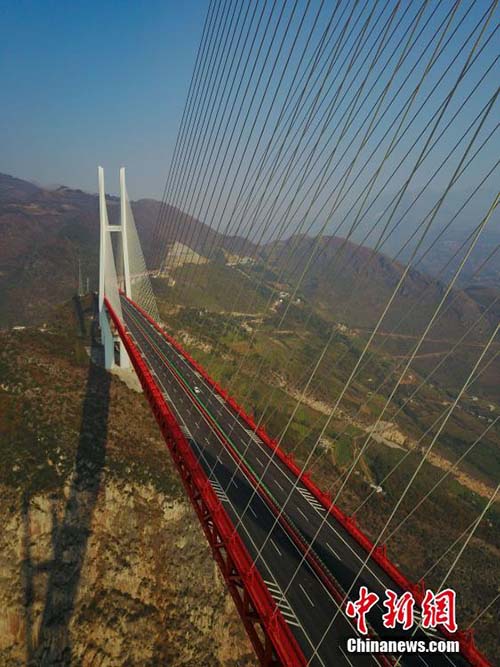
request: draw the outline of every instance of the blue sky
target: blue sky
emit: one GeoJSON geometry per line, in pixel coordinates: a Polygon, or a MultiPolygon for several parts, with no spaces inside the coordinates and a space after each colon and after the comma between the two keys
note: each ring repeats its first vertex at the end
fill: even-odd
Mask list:
{"type": "Polygon", "coordinates": [[[128,183],[131,196],[159,196],[162,192],[185,99],[207,8],[205,0],[166,0],[128,1],[92,0],[67,2],[51,0],[9,0],[0,4],[0,76],[2,83],[2,101],[0,107],[0,125],[3,129],[0,171],[48,185],[63,184],[91,191],[96,191],[96,165],[101,163],[107,171],[107,189],[112,192],[118,190],[118,166],[128,166],[128,183]]]}
{"type": "MultiPolygon", "coordinates": [[[[41,0],[9,0],[0,4],[0,71],[3,93],[0,108],[0,127],[5,128],[0,155],[0,171],[48,185],[61,184],[96,191],[96,166],[101,163],[106,169],[107,191],[118,192],[118,166],[126,165],[130,197],[161,197],[186,96],[207,9],[208,0],[85,1],[41,0]]],[[[436,153],[442,156],[495,89],[498,72],[497,67],[478,90],[446,135],[436,153]]],[[[429,88],[469,30],[486,10],[489,3],[463,1],[458,10],[456,21],[470,9],[470,13],[427,80],[429,88]]],[[[453,104],[459,111],[465,95],[499,51],[496,40],[491,40],[453,104]]],[[[397,74],[395,84],[403,77],[452,5],[452,0],[444,0],[414,52],[397,74]]],[[[319,2],[315,0],[307,11],[305,2],[299,2],[294,20],[294,29],[305,10],[305,23],[282,89],[286,88],[319,2]]],[[[497,155],[495,143],[491,142],[477,160],[485,169],[497,155]]],[[[419,3],[415,3],[392,39],[394,43],[406,33],[406,24],[418,11],[419,3]]],[[[326,2],[315,35],[323,30],[332,10],[333,3],[326,2]]],[[[461,68],[468,54],[466,49],[443,85],[444,91],[461,68]]],[[[390,75],[392,69],[381,64],[374,96],[390,75]]],[[[293,29],[281,55],[274,79],[275,85],[292,39],[293,29]]],[[[340,102],[332,123],[347,114],[348,96],[342,106],[340,102]]],[[[380,133],[384,132],[399,107],[396,103],[380,127],[380,133]]],[[[205,219],[209,218],[207,211],[196,210],[180,200],[179,205],[205,219]]],[[[280,32],[273,42],[268,71],[278,48],[280,32]]],[[[381,2],[375,12],[389,15],[391,8],[381,2]]],[[[415,125],[415,132],[429,120],[424,112],[415,125]]],[[[251,102],[251,91],[239,102],[244,110],[251,102]]],[[[273,111],[265,124],[271,132],[277,111],[273,111]]],[[[370,13],[370,4],[359,3],[359,13],[370,13]]],[[[445,171],[436,186],[442,187],[450,175],[445,171]]],[[[484,132],[496,122],[492,113],[484,132]]],[[[370,54],[370,41],[367,37],[363,48],[370,54]]],[[[416,81],[416,73],[407,86],[409,92],[416,81]]],[[[427,167],[415,180],[427,178],[427,167]]],[[[290,1],[285,16],[291,14],[294,3],[290,1]]],[[[245,165],[248,156],[233,163],[245,165]]],[[[436,5],[429,3],[426,18],[436,5]]],[[[227,87],[223,85],[220,92],[221,101],[227,87]]],[[[187,180],[197,187],[194,175],[187,180]]],[[[321,102],[326,106],[329,98],[326,94],[321,102]]],[[[232,195],[224,192],[220,202],[232,195]]],[[[249,115],[254,118],[256,101],[249,115]]],[[[282,98],[278,97],[275,107],[279,108],[282,98]]],[[[331,81],[335,92],[336,74],[331,81]]],[[[258,124],[253,138],[260,133],[258,124]]],[[[216,155],[213,146],[208,155],[216,155]]],[[[244,180],[244,168],[238,176],[244,180]]],[[[469,185],[466,178],[460,188],[469,185]]],[[[265,116],[265,105],[259,123],[265,116]]],[[[398,16],[403,14],[403,2],[398,16]]]]}

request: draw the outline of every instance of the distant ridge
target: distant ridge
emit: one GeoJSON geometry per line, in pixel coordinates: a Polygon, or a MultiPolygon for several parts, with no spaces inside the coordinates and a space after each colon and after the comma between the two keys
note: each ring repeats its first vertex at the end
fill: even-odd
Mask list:
{"type": "MultiPolygon", "coordinates": [[[[98,196],[64,186],[51,190],[9,175],[0,174],[0,327],[39,322],[46,318],[53,305],[71,297],[76,289],[78,260],[81,260],[84,278],[89,277],[91,288],[96,290],[98,271],[98,196]]],[[[398,282],[403,266],[380,253],[373,255],[371,250],[335,237],[325,236],[320,241],[320,251],[307,274],[301,289],[303,294],[332,316],[344,319],[352,326],[368,327],[373,325],[375,316],[398,282]],[[368,287],[359,293],[354,309],[350,297],[358,276],[367,269],[369,273],[368,287]],[[342,262],[343,268],[339,272],[338,261],[342,262]],[[342,260],[335,259],[341,250],[342,260]]],[[[234,264],[234,256],[253,255],[257,249],[255,245],[239,237],[226,236],[182,211],[166,205],[163,218],[171,222],[163,228],[166,254],[176,243],[203,257],[215,244],[226,251],[227,264],[234,264]]],[[[258,254],[263,258],[271,256],[271,263],[276,272],[285,267],[285,274],[292,283],[304,267],[305,258],[310,252],[313,239],[303,236],[263,245],[258,254]]],[[[442,284],[417,271],[411,271],[385,327],[392,326],[391,317],[398,317],[410,307],[425,289],[429,297],[420,305],[416,315],[420,319],[436,302],[443,289],[442,284]]],[[[474,320],[499,292],[496,288],[476,286],[459,294],[442,326],[461,329],[474,320]]],[[[152,269],[154,232],[161,205],[159,201],[144,198],[132,203],[137,226],[148,265],[152,269]]],[[[111,222],[118,221],[119,199],[111,195],[108,199],[108,210],[111,222]]],[[[412,330],[411,319],[407,329],[412,330]]]]}

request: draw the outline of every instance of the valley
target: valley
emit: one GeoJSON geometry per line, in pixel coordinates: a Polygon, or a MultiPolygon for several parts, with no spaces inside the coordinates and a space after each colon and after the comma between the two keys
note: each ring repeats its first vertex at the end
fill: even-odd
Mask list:
{"type": "MultiPolygon", "coordinates": [[[[498,316],[498,291],[495,287],[453,290],[410,367],[401,375],[407,358],[419,340],[425,319],[443,295],[443,284],[415,271],[395,303],[394,312],[380,326],[351,386],[337,406],[337,398],[353,366],[373,332],[378,311],[405,268],[386,257],[335,238],[323,238],[307,278],[297,287],[311,243],[306,237],[257,249],[228,236],[222,253],[208,257],[214,232],[198,233],[202,224],[186,215],[183,241],[170,247],[170,258],[152,280],[163,324],[301,465],[316,446],[309,470],[321,488],[340,495],[337,502],[372,536],[376,536],[424,452],[428,459],[385,535],[392,557],[411,578],[438,582],[460,542],[439,560],[472,521],[500,475],[500,344],[496,341],[430,452],[426,452],[436,425],[453,402],[498,316]],[[304,393],[305,381],[328,342],[327,350],[304,393]],[[397,378],[400,383],[388,409],[379,415],[397,378]],[[350,296],[354,285],[360,293],[354,310],[350,296]],[[199,239],[195,248],[189,248],[190,232],[199,239]],[[342,481],[349,472],[350,484],[342,490],[342,481]]],[[[11,536],[0,549],[6,580],[18,582],[0,592],[9,610],[0,655],[22,663],[22,651],[63,650],[69,634],[76,656],[106,655],[107,664],[119,666],[126,636],[132,647],[145,641],[139,627],[113,621],[114,600],[127,598],[127,615],[153,618],[158,628],[145,645],[152,663],[168,655],[172,665],[189,664],[198,654],[226,667],[255,664],[234,611],[213,570],[203,544],[143,398],[114,377],[108,383],[102,371],[88,365],[89,297],[84,338],[78,332],[71,299],[75,292],[79,259],[93,291],[96,281],[97,257],[96,196],[65,189],[47,191],[4,177],[0,221],[4,249],[0,260],[2,288],[2,391],[5,475],[2,482],[11,536]],[[45,628],[44,604],[54,605],[48,593],[64,585],[50,568],[69,557],[83,582],[76,587],[69,616],[63,614],[45,628]],[[153,556],[141,565],[141,580],[130,573],[133,558],[118,555],[139,539],[141,554],[157,548],[156,534],[163,534],[161,567],[153,556]],[[109,384],[110,399],[97,434],[84,418],[86,402],[101,400],[100,391],[109,384]],[[103,448],[97,461],[99,485],[87,489],[86,448],[97,440],[103,448]],[[195,624],[201,641],[182,655],[174,650],[176,632],[186,632],[185,619],[195,624]],[[105,575],[99,563],[110,541],[120,546],[113,558],[128,571],[126,589],[119,570],[105,575]],[[183,557],[200,559],[199,580],[171,566],[177,544],[183,557]],[[106,633],[92,631],[97,638],[92,649],[83,648],[79,627],[90,629],[98,614],[106,620],[106,633]],[[76,473],[78,505],[68,521],[82,522],[82,533],[72,537],[63,505],[70,499],[76,473]],[[194,590],[220,590],[214,609],[201,611],[194,590]],[[27,554],[26,529],[40,536],[36,553],[27,554]],[[125,419],[129,409],[145,412],[132,432],[125,419]],[[101,379],[87,396],[82,390],[86,373],[101,379]],[[214,623],[232,631],[211,637],[205,631],[214,623]],[[80,553],[88,550],[97,564],[90,571],[80,553]],[[125,524],[108,517],[121,515],[126,507],[130,518],[125,524]],[[146,533],[137,533],[141,521],[149,525],[146,533]],[[21,394],[24,408],[13,408],[21,394]],[[58,552],[57,536],[66,546],[58,552]]],[[[480,610],[499,571],[500,506],[498,502],[464,554],[464,567],[454,573],[456,587],[464,591],[459,610],[464,626],[480,610]],[[485,563],[484,585],[472,588],[463,576],[479,559],[485,563]]],[[[153,224],[159,204],[143,199],[133,206],[147,255],[152,254],[153,224]]],[[[494,656],[493,615],[484,616],[477,637],[494,656]]],[[[109,197],[110,218],[118,215],[118,200],[109,197]]]]}

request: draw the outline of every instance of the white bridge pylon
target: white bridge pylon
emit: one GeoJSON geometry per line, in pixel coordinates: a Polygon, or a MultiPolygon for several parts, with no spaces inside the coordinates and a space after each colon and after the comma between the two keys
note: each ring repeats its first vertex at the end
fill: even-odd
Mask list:
{"type": "Polygon", "coordinates": [[[98,167],[100,228],[99,291],[99,319],[105,358],[105,367],[110,370],[115,364],[115,346],[119,347],[119,367],[130,367],[130,362],[122,341],[116,333],[105,307],[104,298],[106,297],[119,318],[123,321],[119,289],[123,290],[126,295],[138,304],[155,320],[159,322],[159,315],[144,257],[136,228],[133,214],[126,188],[125,177],[125,168],[120,168],[120,224],[114,225],[109,224],[106,202],[103,167],[98,167]],[[113,247],[111,234],[117,234],[116,242],[113,247]],[[115,265],[115,251],[118,257],[115,265]]]}
{"type": "Polygon", "coordinates": [[[109,370],[115,365],[115,343],[119,344],[119,367],[130,367],[130,361],[122,341],[115,332],[104,304],[104,296],[108,299],[116,313],[122,320],[122,312],[114,256],[111,233],[119,233],[121,237],[121,243],[117,244],[122,254],[125,292],[127,296],[131,297],[128,247],[126,229],[127,222],[125,212],[124,194],[125,173],[123,167],[120,171],[120,182],[121,216],[120,225],[109,225],[105,195],[104,172],[103,168],[99,166],[98,171],[99,196],[100,232],[99,283],[99,321],[104,352],[105,367],[109,370]]]}
{"type": "Polygon", "coordinates": [[[118,366],[123,367],[130,367],[130,362],[122,341],[114,331],[111,320],[104,305],[104,296],[108,299],[116,314],[122,319],[122,313],[111,233],[118,233],[121,237],[121,243],[117,244],[123,255],[123,266],[125,281],[125,292],[127,296],[131,297],[128,249],[126,226],[125,205],[123,201],[124,197],[124,182],[125,176],[124,169],[120,169],[120,179],[121,219],[119,225],[109,225],[105,193],[104,174],[103,168],[99,166],[98,171],[99,196],[100,232],[99,283],[99,321],[101,332],[101,338],[104,348],[104,356],[105,366],[108,370],[115,366],[115,342],[119,347],[119,359],[118,366]]]}

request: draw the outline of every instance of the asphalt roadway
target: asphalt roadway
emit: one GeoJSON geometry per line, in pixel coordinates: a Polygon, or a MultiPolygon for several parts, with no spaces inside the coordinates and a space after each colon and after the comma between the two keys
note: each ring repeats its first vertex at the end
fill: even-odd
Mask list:
{"type": "MultiPolygon", "coordinates": [[[[122,297],[122,308],[126,328],[146,361],[158,386],[175,415],[213,487],[235,525],[267,586],[300,645],[311,666],[357,665],[382,665],[379,654],[347,653],[347,639],[360,636],[353,620],[347,617],[331,590],[346,592],[353,586],[350,597],[357,600],[361,585],[380,595],[380,600],[367,616],[372,636],[385,639],[443,639],[439,631],[385,629],[381,617],[386,610],[382,603],[387,588],[402,593],[384,570],[371,560],[365,565],[366,552],[337,520],[325,510],[291,472],[191,365],[128,300],[122,297]],[[284,508],[280,520],[276,508],[284,508]],[[262,481],[255,491],[255,479],[262,481]]],[[[469,664],[459,653],[416,653],[400,655],[400,665],[437,667],[455,665],[462,667],[469,664]]]]}

